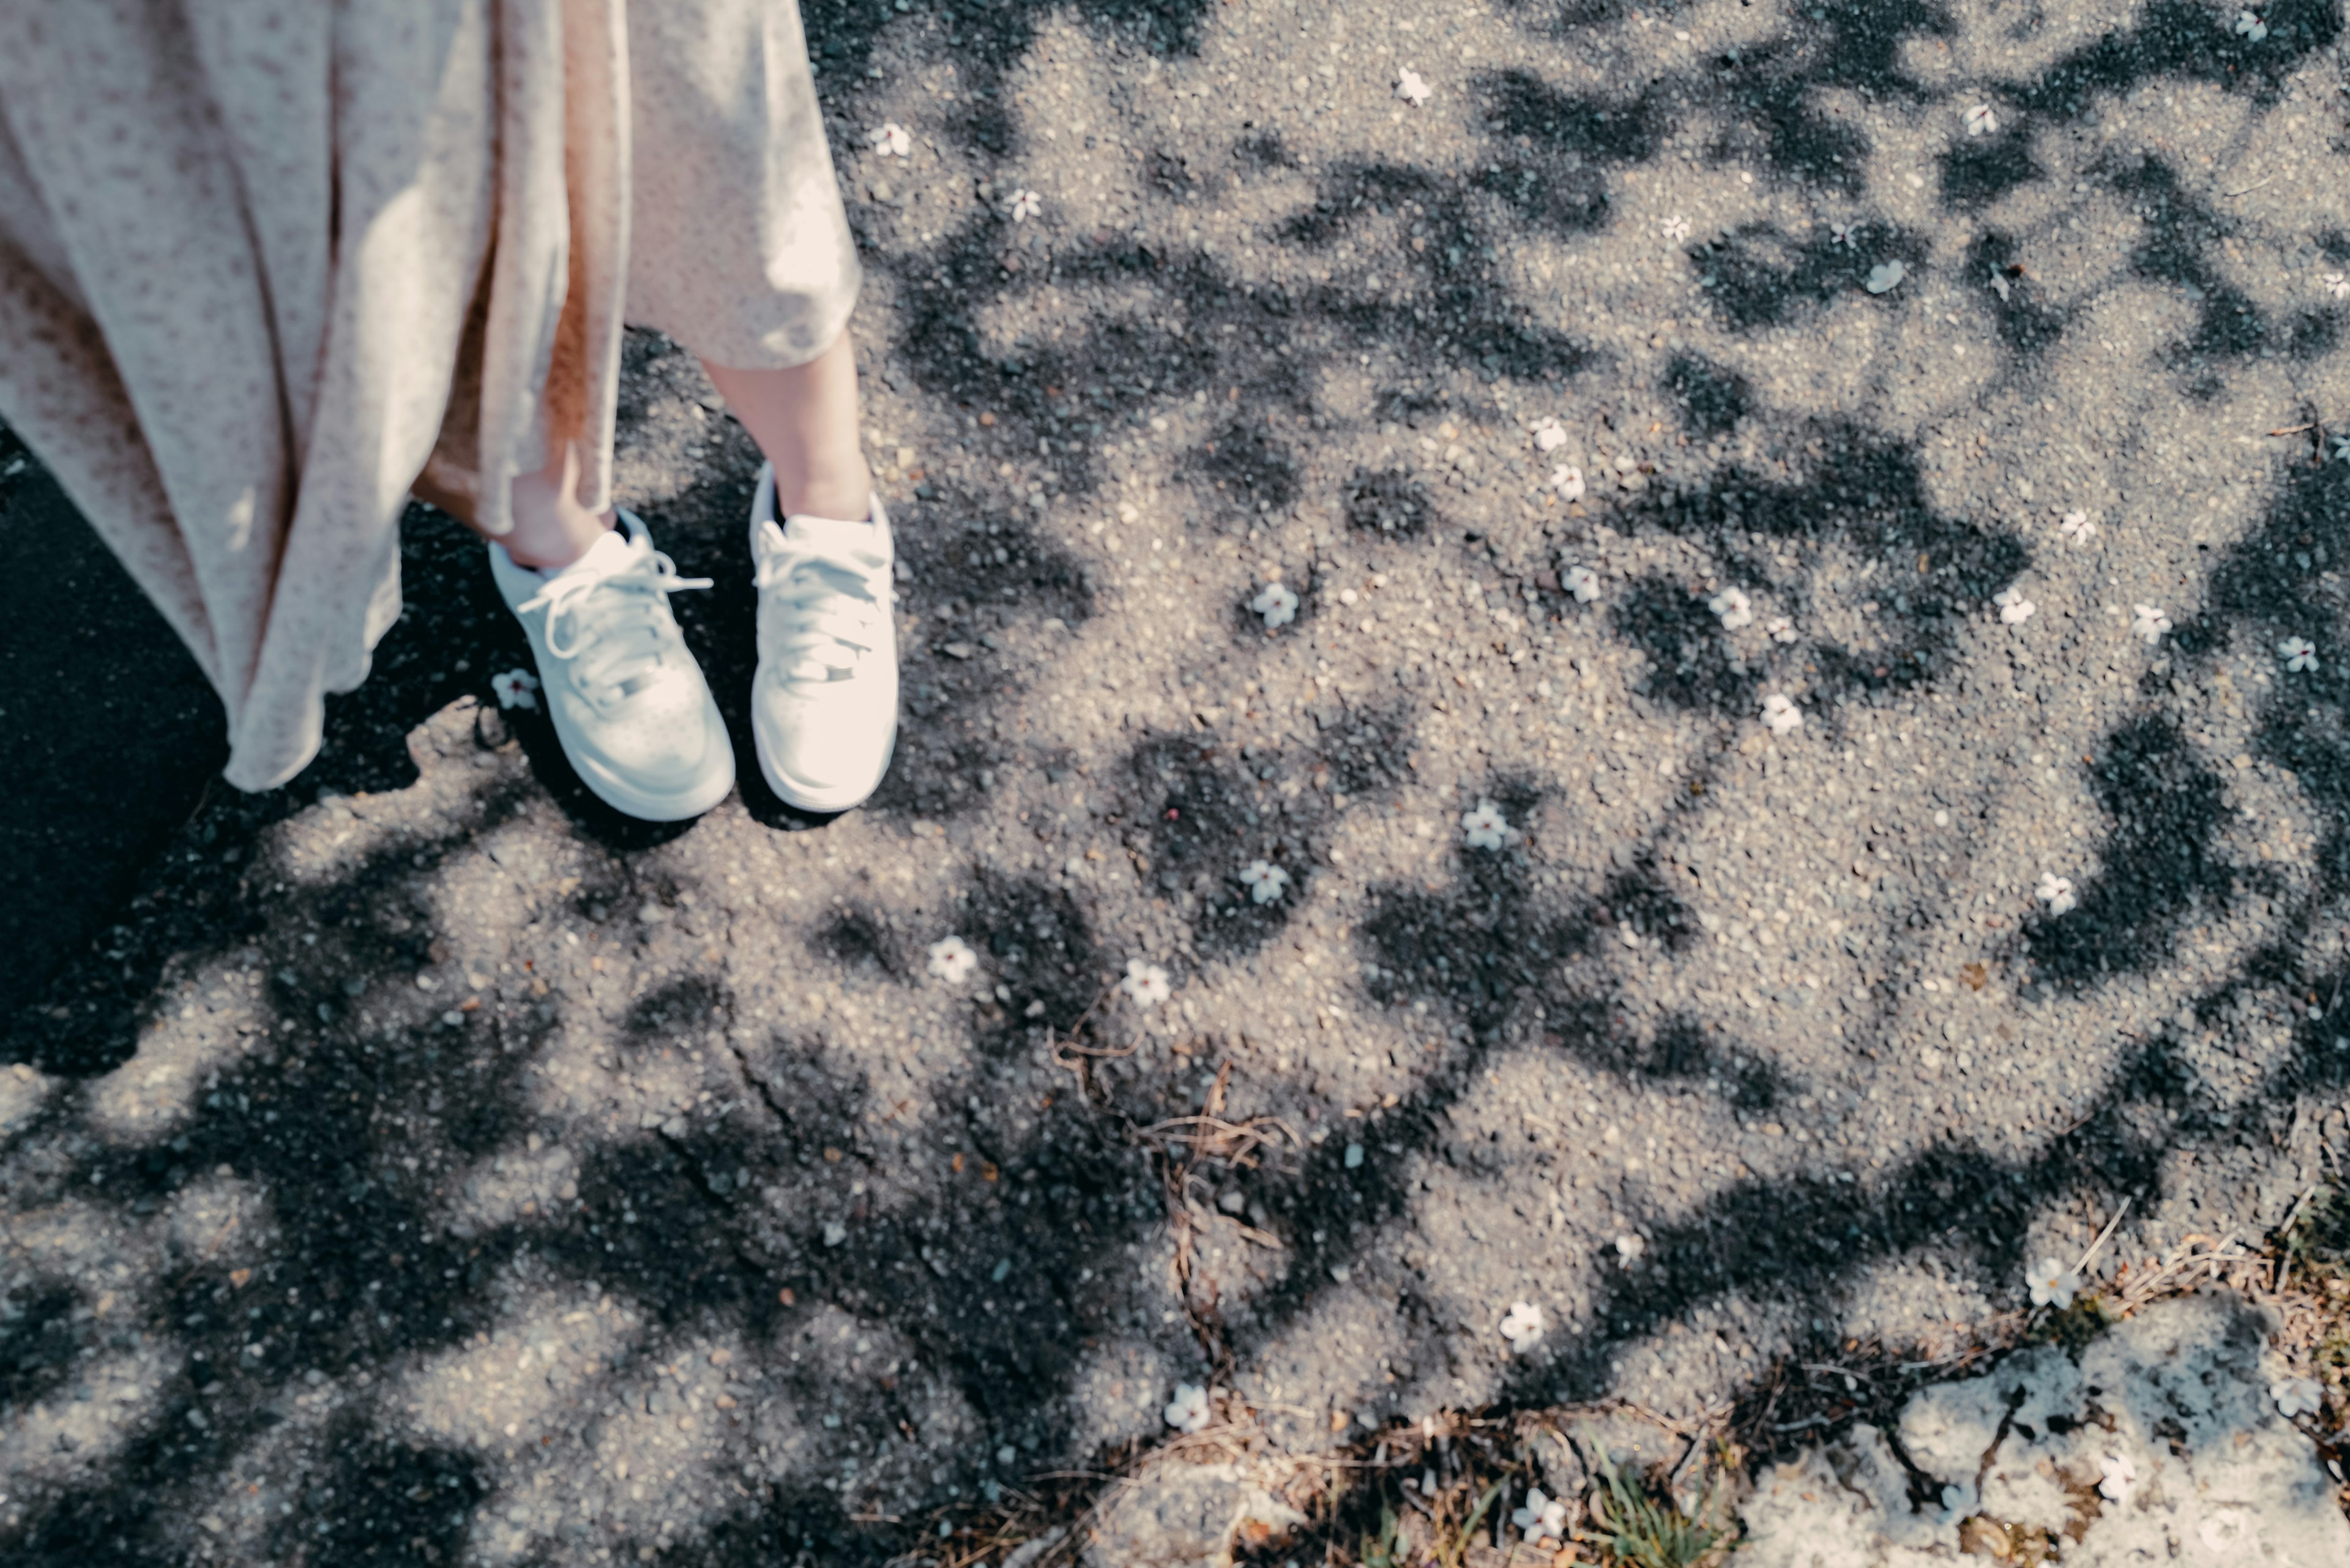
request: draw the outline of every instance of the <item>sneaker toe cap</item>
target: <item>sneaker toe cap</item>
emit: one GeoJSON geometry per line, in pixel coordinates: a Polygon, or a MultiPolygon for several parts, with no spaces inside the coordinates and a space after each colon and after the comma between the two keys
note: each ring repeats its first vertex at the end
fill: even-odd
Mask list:
{"type": "Polygon", "coordinates": [[[806,795],[830,795],[848,791],[862,795],[877,784],[890,757],[896,727],[895,702],[867,691],[858,696],[819,692],[812,697],[784,684],[763,682],[754,698],[754,715],[763,753],[770,766],[806,795]]]}
{"type": "Polygon", "coordinates": [[[581,761],[650,794],[690,791],[718,768],[731,764],[731,746],[716,710],[702,693],[694,692],[662,701],[631,702],[619,715],[598,715],[595,721],[573,725],[572,748],[581,761]]]}

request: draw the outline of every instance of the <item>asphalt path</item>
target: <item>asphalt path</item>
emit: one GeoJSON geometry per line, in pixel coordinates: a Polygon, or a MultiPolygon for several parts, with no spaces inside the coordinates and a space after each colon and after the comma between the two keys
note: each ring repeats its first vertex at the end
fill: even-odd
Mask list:
{"type": "MultiPolygon", "coordinates": [[[[1165,1440],[1178,1385],[1205,1388],[1210,1423],[1298,1453],[1441,1411],[1621,1397],[1669,1414],[1766,1397],[1786,1368],[1875,1345],[1895,1359],[2025,1308],[2032,1264],[2080,1251],[2127,1200],[2108,1258],[2280,1224],[2344,1138],[2345,515],[2350,242],[2339,6],[2051,6],[1170,4],[809,5],[830,124],[869,273],[857,327],[875,466],[900,529],[905,723],[890,779],[864,810],[812,821],[747,784],[700,823],[652,830],[598,809],[532,711],[501,709],[491,679],[527,657],[462,530],[419,508],[405,526],[408,610],[305,776],[266,797],[208,788],[218,722],[191,672],[32,465],[0,484],[33,565],[10,587],[8,929],[18,953],[0,1117],[8,1243],[0,1355],[0,1550],[23,1562],[899,1562],[1056,1482],[1165,1440]]],[[[675,345],[629,340],[619,483],[683,572],[719,583],[677,606],[743,749],[754,605],[740,535],[757,454],[675,345]]]]}

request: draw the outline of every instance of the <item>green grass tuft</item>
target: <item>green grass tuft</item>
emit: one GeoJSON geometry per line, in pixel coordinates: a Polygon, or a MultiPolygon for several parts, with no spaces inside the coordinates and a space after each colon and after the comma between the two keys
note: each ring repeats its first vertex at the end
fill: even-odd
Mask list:
{"type": "Polygon", "coordinates": [[[1658,1495],[1625,1478],[1603,1449],[1597,1458],[1604,1486],[1591,1500],[1592,1519],[1599,1541],[1626,1568],[1695,1568],[1734,1533],[1727,1523],[1711,1522],[1723,1517],[1723,1500],[1719,1483],[1710,1484],[1693,1517],[1668,1490],[1658,1495]]]}

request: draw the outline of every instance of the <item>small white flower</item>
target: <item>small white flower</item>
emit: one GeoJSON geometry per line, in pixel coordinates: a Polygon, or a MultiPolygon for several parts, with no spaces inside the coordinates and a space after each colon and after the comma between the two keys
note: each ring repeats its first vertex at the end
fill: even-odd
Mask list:
{"type": "Polygon", "coordinates": [[[1992,107],[1986,103],[1970,107],[1964,112],[1963,119],[1966,134],[1971,137],[1986,136],[1995,132],[1999,124],[1992,107]]]}
{"type": "Polygon", "coordinates": [[[1482,800],[1476,809],[1463,815],[1461,824],[1468,846],[1474,848],[1500,849],[1517,838],[1517,832],[1506,820],[1499,806],[1490,799],[1482,800]]]}
{"type": "Polygon", "coordinates": [[[2315,1416],[2322,1412],[2324,1402],[2324,1388],[2315,1379],[2289,1376],[2272,1382],[2269,1391],[2278,1411],[2288,1419],[2303,1416],[2315,1416]]]}
{"type": "Polygon", "coordinates": [[[1876,265],[1868,273],[1865,285],[1866,290],[1873,295],[1880,295],[1888,292],[1899,285],[1906,276],[1906,265],[1898,259],[1876,265]]]}
{"type": "Polygon", "coordinates": [[[1201,1385],[1180,1384],[1175,1387],[1173,1399],[1165,1407],[1163,1414],[1167,1425],[1187,1434],[1200,1432],[1209,1425],[1211,1413],[1207,1390],[1201,1385]]]}
{"type": "Polygon", "coordinates": [[[1515,1353],[1523,1353],[1530,1349],[1543,1335],[1544,1327],[1543,1314],[1539,1307],[1523,1301],[1515,1301],[1499,1324],[1500,1332],[1515,1353]]]}
{"type": "Polygon", "coordinates": [[[2250,9],[2240,12],[2234,26],[2235,32],[2254,43],[2262,41],[2268,36],[2268,26],[2262,19],[2250,9]]]}
{"type": "Polygon", "coordinates": [[[2255,1554],[2251,1551],[2260,1532],[2252,1516],[2242,1509],[2222,1508],[2208,1515],[2199,1526],[2198,1533],[2209,1554],[2205,1561],[2219,1563],[2248,1561],[2255,1554]]]}
{"type": "Polygon", "coordinates": [[[2158,607],[2139,604],[2134,606],[2133,632],[2149,645],[2158,643],[2164,635],[2172,629],[2173,622],[2158,607]]]}
{"type": "Polygon", "coordinates": [[[1138,1006],[1153,1007],[1165,1002],[1171,995],[1171,987],[1167,971],[1162,967],[1140,958],[1132,958],[1128,961],[1127,974],[1118,986],[1138,1006]]]}
{"type": "Polygon", "coordinates": [[[1275,581],[1267,584],[1250,603],[1249,607],[1262,616],[1268,630],[1294,621],[1299,602],[1298,596],[1283,583],[1275,581]]]}
{"type": "Polygon", "coordinates": [[[1783,735],[1800,727],[1804,722],[1803,712],[1791,700],[1782,693],[1773,692],[1762,699],[1762,712],[1763,722],[1775,733],[1783,735]]]}
{"type": "Polygon", "coordinates": [[[2341,434],[2330,437],[2333,446],[2332,458],[2350,462],[2350,434],[2341,434]]]}
{"type": "Polygon", "coordinates": [[[868,136],[868,142],[879,155],[906,159],[910,154],[910,136],[903,127],[895,122],[888,122],[868,136]]]}
{"type": "Polygon", "coordinates": [[[2099,1459],[2099,1465],[2102,1476],[2097,1490],[2107,1501],[2124,1501],[2137,1478],[2137,1471],[2131,1460],[2124,1455],[2107,1452],[2099,1459]]]}
{"type": "Polygon", "coordinates": [[[1792,619],[1786,617],[1773,617],[1764,623],[1764,632],[1772,640],[1784,644],[1792,644],[1797,640],[1797,633],[1792,619]]]}
{"type": "Polygon", "coordinates": [[[2314,645],[2305,639],[2294,637],[2281,640],[2276,646],[2288,671],[2299,672],[2318,668],[2319,660],[2314,645]]]}
{"type": "Polygon", "coordinates": [[[1848,223],[1831,221],[1829,224],[1831,245],[1843,245],[1848,248],[1856,249],[1860,239],[1865,232],[1865,224],[1856,221],[1848,223]]]}
{"type": "Polygon", "coordinates": [[[1993,597],[1993,603],[2000,607],[2000,619],[2006,625],[2019,625],[2035,613],[2037,607],[2017,589],[2003,589],[1993,597]]]}
{"type": "Polygon", "coordinates": [[[1690,233],[1690,225],[1682,215],[1676,213],[1667,218],[1660,226],[1660,233],[1668,242],[1677,244],[1686,240],[1690,233]]]}
{"type": "Polygon", "coordinates": [[[2074,884],[2070,879],[2050,872],[2044,872],[2038,884],[2035,892],[2036,898],[2047,906],[2052,916],[2062,916],[2076,907],[2077,899],[2074,884]]]}
{"type": "Polygon", "coordinates": [[[1041,195],[1030,189],[1023,188],[1015,191],[1011,200],[1009,211],[1013,221],[1019,223],[1040,214],[1042,208],[1041,195]]]}
{"type": "Polygon", "coordinates": [[[1550,484],[1563,500],[1571,502],[1581,499],[1585,493],[1585,479],[1579,465],[1565,464],[1555,468],[1550,477],[1550,484]]]}
{"type": "Polygon", "coordinates": [[[2065,514],[2060,524],[2060,531],[2074,545],[2085,543],[2098,533],[2097,525],[2085,512],[2074,511],[2065,514]]]}
{"type": "Polygon", "coordinates": [[[2335,299],[2350,299],[2350,277],[2342,273],[2330,273],[2324,275],[2324,285],[2328,294],[2335,299]]]}
{"type": "Polygon", "coordinates": [[[1534,426],[1532,434],[1538,450],[1545,453],[1553,452],[1563,446],[1567,439],[1567,432],[1555,418],[1544,418],[1534,426]]]}
{"type": "Polygon", "coordinates": [[[979,961],[977,953],[960,936],[951,934],[929,946],[929,970],[931,974],[946,981],[951,984],[962,984],[976,970],[979,961]]]}
{"type": "Polygon", "coordinates": [[[1562,576],[1563,586],[1579,601],[1587,603],[1596,599],[1599,592],[1599,579],[1596,572],[1588,566],[1575,566],[1568,568],[1562,576]]]}
{"type": "Polygon", "coordinates": [[[1751,601],[1742,589],[1729,586],[1708,600],[1709,607],[1717,616],[1725,630],[1738,630],[1751,624],[1754,618],[1751,601]]]}
{"type": "Polygon", "coordinates": [[[1510,1521],[1532,1542],[1545,1538],[1564,1540],[1566,1525],[1566,1510],[1565,1501],[1548,1497],[1538,1488],[1530,1487],[1524,1503],[1513,1511],[1510,1521]]]}
{"type": "Polygon", "coordinates": [[[2081,1282],[2078,1276],[2064,1270],[2060,1262],[2053,1257],[2041,1259],[2027,1271],[2031,1300],[2035,1306],[2069,1307],[2078,1292],[2081,1282]]]}
{"type": "Polygon", "coordinates": [[[1239,873],[1240,880],[1250,888],[1253,901],[1259,904],[1268,903],[1280,899],[1290,878],[1288,871],[1262,859],[1251,863],[1239,873]]]}
{"type": "Polygon", "coordinates": [[[1418,73],[1408,67],[1399,70],[1394,94],[1416,107],[1422,105],[1431,94],[1429,85],[1418,73]]]}
{"type": "Polygon", "coordinates": [[[501,708],[536,710],[538,705],[535,693],[540,690],[540,681],[532,671],[519,668],[492,675],[493,690],[501,708]]]}
{"type": "Polygon", "coordinates": [[[1613,1245],[1619,1257],[1628,1264],[1643,1255],[1647,1247],[1646,1240],[1636,1232],[1628,1231],[1615,1237],[1613,1245]]]}

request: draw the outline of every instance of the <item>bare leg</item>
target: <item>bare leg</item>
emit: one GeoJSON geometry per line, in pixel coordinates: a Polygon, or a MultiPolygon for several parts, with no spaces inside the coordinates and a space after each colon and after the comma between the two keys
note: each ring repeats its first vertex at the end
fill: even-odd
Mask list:
{"type": "Polygon", "coordinates": [[[803,514],[852,522],[868,517],[873,483],[859,441],[857,374],[847,329],[816,359],[786,369],[742,369],[704,362],[705,370],[736,418],[748,430],[776,471],[778,519],[803,514]]]}
{"type": "MultiPolygon", "coordinates": [[[[739,369],[703,361],[712,381],[777,471],[779,518],[803,514],[854,521],[869,516],[872,483],[858,436],[858,389],[852,346],[845,331],[816,359],[786,369],[739,369]]],[[[517,565],[552,570],[573,564],[614,524],[612,512],[589,512],[577,501],[577,454],[567,442],[561,456],[536,473],[517,476],[511,491],[512,532],[499,541],[517,565]]],[[[472,525],[473,521],[446,497],[424,495],[472,525]]]]}
{"type": "Polygon", "coordinates": [[[567,441],[561,457],[536,473],[518,476],[512,483],[510,508],[514,529],[502,542],[515,564],[550,571],[569,566],[586,553],[615,523],[613,512],[594,513],[582,506],[576,496],[580,466],[576,448],[567,441]]]}
{"type": "Polygon", "coordinates": [[[567,441],[563,453],[538,472],[516,477],[509,493],[513,530],[501,539],[481,531],[466,498],[442,493],[421,477],[414,486],[415,493],[503,545],[517,566],[553,571],[573,564],[614,524],[614,514],[588,512],[576,499],[579,464],[576,450],[567,441]]]}

